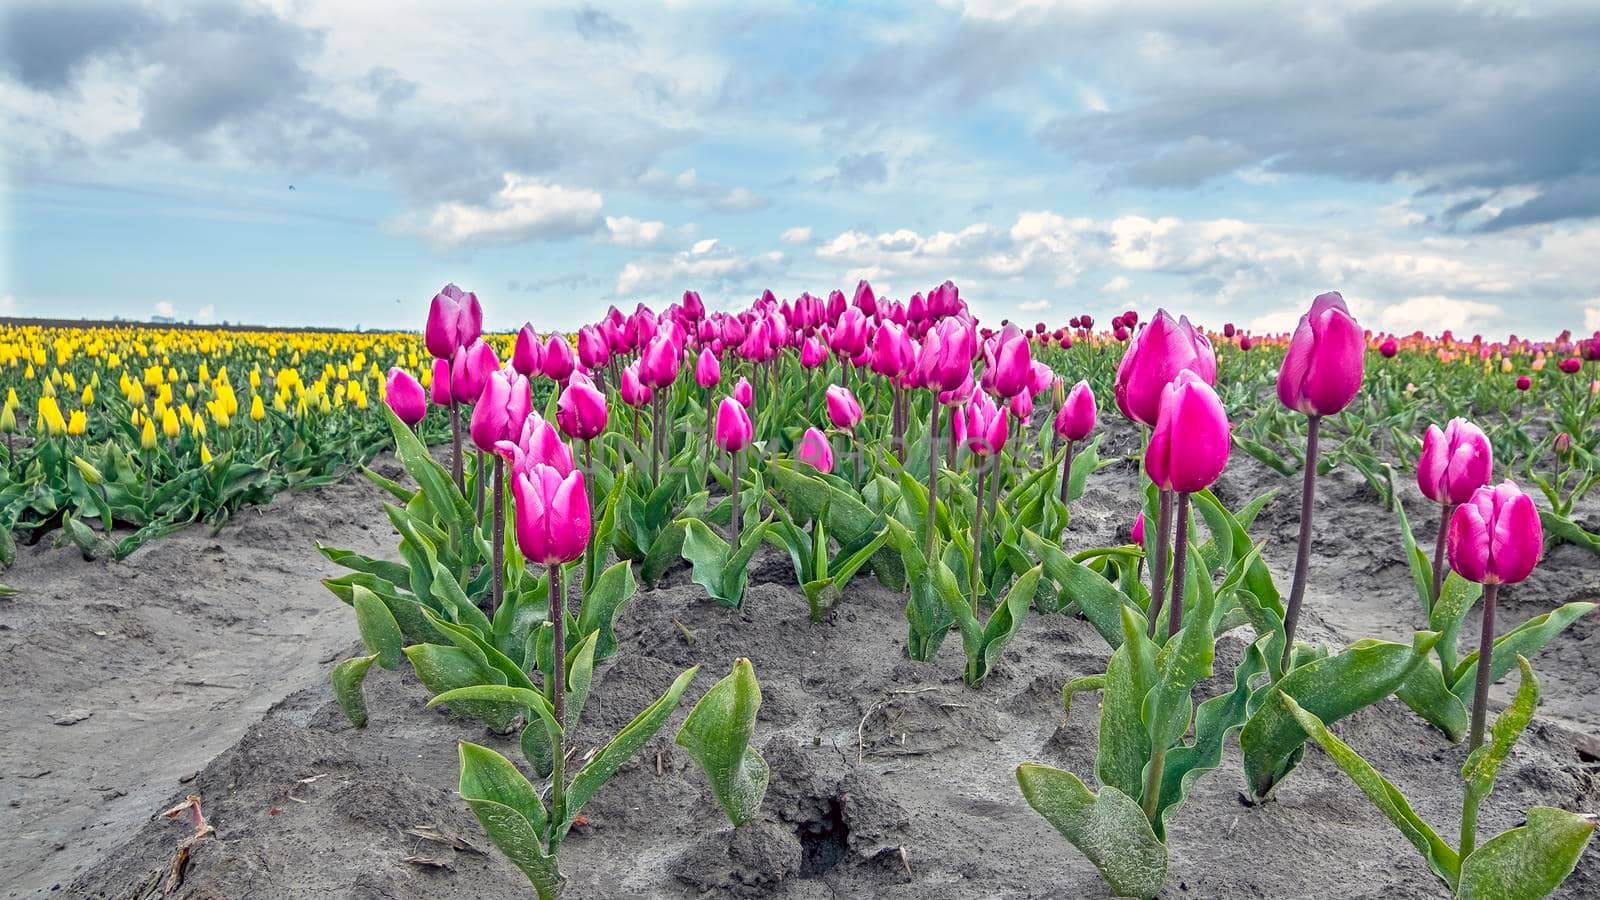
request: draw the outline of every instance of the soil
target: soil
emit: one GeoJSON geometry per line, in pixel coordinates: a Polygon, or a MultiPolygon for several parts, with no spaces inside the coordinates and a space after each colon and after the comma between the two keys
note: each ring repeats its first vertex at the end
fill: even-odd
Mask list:
{"type": "MultiPolygon", "coordinates": [[[[495,852],[455,792],[457,739],[484,743],[518,759],[513,742],[423,706],[428,696],[410,673],[373,670],[366,683],[370,725],[354,730],[333,703],[326,676],[336,658],[356,652],[354,617],[316,581],[332,571],[312,541],[392,556],[394,539],[378,511],[379,493],[358,479],[247,510],[215,535],[197,528],[165,539],[120,564],[84,563],[72,551],[26,547],[5,580],[23,593],[0,602],[0,635],[9,668],[0,694],[11,729],[0,762],[0,879],[5,896],[158,897],[189,826],[157,814],[195,794],[215,832],[193,845],[177,896],[200,898],[532,896],[524,877],[495,852]]],[[[829,621],[813,626],[784,554],[758,556],[743,609],[715,607],[681,567],[622,609],[618,653],[601,672],[576,739],[580,755],[601,743],[692,664],[706,666],[671,723],[592,800],[562,855],[571,897],[1109,897],[1091,865],[1022,801],[1012,773],[1026,759],[1092,774],[1097,698],[1084,694],[1063,723],[1058,690],[1069,677],[1103,671],[1108,649],[1085,621],[1032,613],[982,689],[964,687],[959,639],[951,636],[931,666],[905,659],[904,598],[859,578],[829,621]],[[760,821],[731,832],[697,768],[670,739],[692,702],[740,656],[752,658],[764,693],[755,742],[773,770],[760,821]]],[[[1445,896],[1417,854],[1316,748],[1266,805],[1244,806],[1236,740],[1218,770],[1201,779],[1170,829],[1167,897],[1353,898],[1445,896]]],[[[1532,804],[1600,812],[1599,617],[1579,620],[1533,660],[1544,688],[1538,717],[1507,762],[1480,817],[1482,835],[1513,827],[1532,804]]],[[[1402,637],[1423,623],[1399,549],[1398,526],[1355,473],[1339,469],[1319,482],[1317,541],[1301,636],[1341,646],[1363,635],[1402,637]]],[[[1392,698],[1341,722],[1333,729],[1383,771],[1442,833],[1454,834],[1463,754],[1392,698]]],[[[1239,453],[1217,491],[1232,506],[1271,486],[1282,490],[1253,528],[1281,585],[1287,583],[1298,525],[1298,485],[1239,453]]],[[[1600,558],[1572,546],[1556,548],[1528,582],[1502,592],[1501,630],[1571,599],[1600,599],[1600,558]]],[[[1092,477],[1065,541],[1073,548],[1125,542],[1137,489],[1134,466],[1123,462],[1092,477]]],[[[1248,633],[1245,628],[1221,639],[1215,677],[1200,687],[1198,700],[1226,689],[1248,633]]],[[[1591,848],[1558,897],[1600,896],[1600,853],[1591,848]]],[[[1405,501],[1419,535],[1430,546],[1435,513],[1408,486],[1405,501]]],[[[1101,454],[1130,452],[1136,435],[1113,427],[1101,454]]],[[[1577,517],[1600,527],[1593,501],[1577,517]]],[[[1502,703],[1516,684],[1496,685],[1502,703]]]]}

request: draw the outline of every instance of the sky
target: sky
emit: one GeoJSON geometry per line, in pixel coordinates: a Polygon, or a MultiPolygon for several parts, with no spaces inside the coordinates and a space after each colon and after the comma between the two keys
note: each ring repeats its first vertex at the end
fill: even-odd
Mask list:
{"type": "Polygon", "coordinates": [[[486,2],[273,0],[257,3],[143,3],[130,0],[0,0],[0,189],[0,315],[193,319],[197,321],[416,328],[433,293],[450,280],[480,295],[490,328],[572,329],[615,306],[665,305],[693,288],[715,309],[740,309],[767,287],[783,298],[870,282],[880,295],[903,298],[951,278],[981,318],[1063,323],[1069,316],[1166,307],[1212,325],[1286,331],[1316,293],[1338,289],[1368,328],[1541,337],[1600,324],[1600,3],[1282,4],[988,0],[899,3],[699,3],[518,5],[486,2]]]}

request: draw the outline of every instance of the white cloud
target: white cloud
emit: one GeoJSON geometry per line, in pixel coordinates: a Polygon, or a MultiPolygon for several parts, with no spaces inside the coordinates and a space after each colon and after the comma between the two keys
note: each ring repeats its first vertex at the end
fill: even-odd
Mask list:
{"type": "Polygon", "coordinates": [[[1500,308],[1492,304],[1451,298],[1443,295],[1425,295],[1410,298],[1381,310],[1377,318],[1383,329],[1402,334],[1420,330],[1429,334],[1437,334],[1447,329],[1457,332],[1481,329],[1502,317],[1500,308]]]}
{"type": "Polygon", "coordinates": [[[1125,276],[1119,275],[1112,278],[1102,286],[1102,291],[1110,293],[1119,293],[1127,290],[1132,285],[1132,281],[1125,276]]]}
{"type": "Polygon", "coordinates": [[[1036,312],[1046,310],[1052,308],[1052,303],[1047,300],[1040,299],[1018,303],[1018,309],[1025,312],[1036,312]]]}
{"type": "Polygon", "coordinates": [[[770,199],[743,187],[728,188],[718,184],[702,180],[695,169],[691,168],[675,174],[653,169],[635,179],[635,185],[648,193],[697,201],[716,210],[726,212],[742,212],[764,208],[770,204],[770,199]]]}
{"type": "Polygon", "coordinates": [[[560,239],[592,231],[599,223],[603,199],[600,193],[587,189],[562,187],[508,171],[503,177],[504,186],[484,204],[449,202],[438,204],[425,222],[411,221],[401,226],[443,247],[456,247],[476,243],[519,243],[528,241],[560,239]]]}
{"type": "Polygon", "coordinates": [[[807,226],[800,226],[786,229],[780,236],[780,241],[785,244],[800,245],[808,244],[812,241],[813,232],[812,228],[807,226]]]}
{"type": "Polygon", "coordinates": [[[667,226],[661,221],[644,221],[631,217],[616,217],[606,216],[605,223],[608,234],[606,242],[621,246],[639,248],[658,246],[667,233],[667,226]]]}
{"type": "Polygon", "coordinates": [[[695,243],[688,251],[642,258],[627,262],[618,275],[615,291],[619,297],[643,292],[655,296],[670,295],[688,288],[700,290],[769,275],[784,261],[784,253],[773,251],[753,256],[746,256],[712,238],[707,238],[695,243]]]}
{"type": "Polygon", "coordinates": [[[1587,306],[1584,310],[1584,329],[1591,331],[1600,331],[1600,302],[1597,302],[1593,305],[1587,306]]]}
{"type": "Polygon", "coordinates": [[[7,294],[0,297],[0,314],[10,315],[14,313],[18,306],[18,302],[14,296],[7,294]]]}
{"type": "Polygon", "coordinates": [[[156,315],[173,319],[176,315],[176,308],[174,304],[169,301],[162,300],[155,303],[154,307],[154,311],[156,315]]]}
{"type": "Polygon", "coordinates": [[[214,304],[207,304],[199,308],[195,316],[195,320],[200,323],[209,323],[214,321],[216,309],[214,304]]]}

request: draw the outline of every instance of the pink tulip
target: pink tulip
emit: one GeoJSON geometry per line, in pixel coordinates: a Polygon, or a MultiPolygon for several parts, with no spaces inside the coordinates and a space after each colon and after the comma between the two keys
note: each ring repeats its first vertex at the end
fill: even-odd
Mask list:
{"type": "Polygon", "coordinates": [[[1025,424],[1031,420],[1033,409],[1032,395],[1025,390],[1012,397],[1007,401],[1012,417],[1025,424]]]}
{"type": "Polygon", "coordinates": [[[871,363],[872,370],[888,378],[896,378],[906,371],[911,361],[911,347],[909,339],[901,326],[891,321],[881,323],[873,336],[871,363]]]}
{"type": "Polygon", "coordinates": [[[1528,391],[1532,386],[1532,379],[1526,375],[1522,375],[1517,378],[1515,385],[1518,391],[1528,391]]]}
{"type": "Polygon", "coordinates": [[[851,432],[861,420],[863,415],[861,407],[849,389],[838,385],[829,385],[825,392],[825,401],[829,418],[835,427],[851,432]]]}
{"type": "Polygon", "coordinates": [[[753,426],[745,406],[732,397],[723,398],[718,411],[714,436],[716,444],[722,449],[731,453],[737,453],[749,445],[753,438],[753,426]]]}
{"type": "Polygon", "coordinates": [[[704,317],[706,310],[698,292],[692,291],[684,291],[681,304],[685,317],[690,321],[698,321],[704,317]]]}
{"type": "Polygon", "coordinates": [[[573,459],[570,447],[565,443],[552,425],[536,412],[530,412],[523,420],[513,439],[499,441],[494,448],[495,452],[511,462],[512,473],[528,473],[535,465],[549,466],[564,474],[573,468],[573,459]]]}
{"type": "Polygon", "coordinates": [[[682,349],[669,332],[659,332],[647,344],[639,360],[639,375],[645,384],[657,389],[670,387],[676,381],[681,365],[682,349]]]}
{"type": "Polygon", "coordinates": [[[1350,315],[1339,292],[1328,292],[1316,297],[1309,312],[1302,316],[1292,338],[1278,377],[1277,388],[1279,400],[1286,407],[1309,416],[1332,415],[1344,409],[1359,390],[1363,374],[1365,343],[1363,331],[1350,315]]]}
{"type": "Polygon", "coordinates": [[[554,382],[563,383],[570,377],[576,366],[576,358],[572,347],[565,335],[555,332],[550,335],[545,346],[543,362],[543,374],[554,382]]]}
{"type": "Polygon", "coordinates": [[[1097,425],[1097,409],[1096,400],[1087,381],[1081,380],[1070,389],[1064,402],[1054,421],[1054,429],[1057,435],[1066,441],[1076,441],[1084,439],[1097,425]]]}
{"type": "Polygon", "coordinates": [[[800,360],[802,367],[809,369],[819,368],[826,360],[827,354],[826,348],[814,337],[807,337],[801,347],[800,360]]]}
{"type": "Polygon", "coordinates": [[[1435,425],[1430,425],[1425,435],[1417,469],[1417,483],[1422,493],[1434,502],[1452,504],[1465,503],[1480,488],[1488,484],[1493,471],[1493,453],[1489,439],[1483,431],[1464,418],[1454,418],[1442,431],[1435,425]]]}
{"type": "Polygon", "coordinates": [[[719,384],[721,377],[721,367],[719,357],[707,347],[702,349],[696,363],[695,372],[696,384],[703,389],[709,389],[719,384]]]}
{"type": "Polygon", "coordinates": [[[563,473],[551,466],[536,464],[527,472],[518,473],[513,479],[512,490],[515,503],[516,535],[518,546],[528,560],[536,564],[553,565],[574,561],[584,555],[591,530],[590,510],[582,471],[575,469],[563,473]]]}
{"type": "MultiPolygon", "coordinates": [[[[385,402],[400,420],[409,426],[414,426],[425,418],[427,411],[427,398],[423,388],[416,378],[402,368],[394,367],[389,370],[385,390],[385,402]]],[[[448,376],[445,383],[448,388],[448,376]]]]}
{"type": "Polygon", "coordinates": [[[918,371],[923,384],[930,389],[943,393],[959,390],[964,381],[970,382],[976,338],[975,332],[970,324],[955,318],[946,318],[938,322],[924,336],[918,361],[918,371]]]}
{"type": "Polygon", "coordinates": [[[742,375],[732,388],[731,397],[747,410],[753,404],[753,389],[751,383],[742,375]]]}
{"type": "Polygon", "coordinates": [[[578,353],[580,365],[592,371],[605,367],[610,360],[611,352],[610,345],[599,329],[593,325],[586,325],[578,331],[578,353]]]}
{"type": "Polygon", "coordinates": [[[877,305],[875,295],[870,285],[866,280],[862,279],[858,283],[854,296],[853,306],[869,319],[877,314],[877,305]]]}
{"type": "Polygon", "coordinates": [[[605,394],[598,390],[588,375],[574,374],[558,400],[557,422],[564,434],[572,440],[591,440],[604,432],[607,424],[608,412],[605,394]]]}
{"type": "Polygon", "coordinates": [[[451,372],[450,362],[445,359],[435,359],[433,364],[431,384],[431,400],[437,406],[449,408],[455,403],[451,387],[451,372]]]}
{"type": "Polygon", "coordinates": [[[439,359],[451,359],[457,350],[478,340],[482,332],[482,311],[475,294],[463,292],[453,284],[448,284],[432,299],[425,329],[425,346],[431,355],[439,359]]]}
{"type": "Polygon", "coordinates": [[[542,374],[544,351],[544,347],[530,323],[523,326],[519,331],[515,340],[511,362],[512,368],[523,376],[531,378],[542,374]]]}
{"type": "Polygon", "coordinates": [[[1145,543],[1145,517],[1142,511],[1136,515],[1131,532],[1131,541],[1135,546],[1143,547],[1145,543]]]}
{"type": "Polygon", "coordinates": [[[1145,455],[1146,473],[1161,490],[1191,493],[1210,487],[1225,469],[1230,454],[1230,426],[1220,400],[1209,384],[1191,370],[1184,370],[1163,392],[1156,425],[1145,455]]]}
{"type": "Polygon", "coordinates": [[[827,474],[832,471],[834,464],[834,453],[826,436],[815,427],[807,429],[797,449],[796,455],[798,460],[811,466],[820,473],[827,474]]]}
{"type": "Polygon", "coordinates": [[[460,403],[474,400],[482,394],[491,374],[501,367],[492,347],[483,341],[479,340],[458,350],[451,364],[451,393],[460,403]]]}
{"type": "Polygon", "coordinates": [[[642,382],[639,373],[639,362],[635,360],[623,369],[620,380],[619,392],[625,404],[635,407],[641,407],[650,403],[653,398],[653,390],[642,382]]]}
{"type": "Polygon", "coordinates": [[[1379,348],[1380,354],[1385,358],[1394,358],[1398,353],[1398,342],[1394,337],[1390,336],[1383,341],[1379,348]]]}
{"type": "Polygon", "coordinates": [[[481,450],[487,452],[495,449],[500,442],[512,440],[531,412],[531,397],[527,377],[513,371],[498,369],[491,373],[473,409],[470,425],[470,435],[475,445],[481,450]]]}
{"type": "Polygon", "coordinates": [[[965,436],[969,450],[981,457],[997,455],[1003,450],[1008,434],[1008,423],[1004,411],[995,405],[986,393],[977,393],[966,407],[965,436]]]}
{"type": "Polygon", "coordinates": [[[987,366],[994,371],[994,392],[1001,398],[1012,398],[1026,391],[1032,379],[1032,360],[1030,343],[1016,325],[1006,325],[995,344],[992,357],[986,353],[987,366]]]}
{"type": "Polygon", "coordinates": [[[1519,582],[1527,578],[1539,560],[1543,547],[1543,536],[1540,518],[1532,500],[1509,480],[1493,487],[1485,486],[1476,490],[1470,500],[1457,508],[1451,519],[1448,541],[1449,560],[1453,569],[1470,581],[1485,584],[1506,584],[1519,582]]]}
{"type": "Polygon", "coordinates": [[[1558,364],[1559,371],[1566,374],[1575,374],[1580,371],[1583,362],[1576,356],[1563,359],[1558,364]]]}
{"type": "MultiPolygon", "coordinates": [[[[1176,321],[1163,309],[1130,341],[1120,363],[1116,377],[1114,395],[1118,407],[1127,418],[1154,427],[1159,414],[1165,388],[1184,370],[1192,371],[1206,384],[1214,384],[1216,376],[1215,355],[1208,339],[1184,317],[1176,321]]],[[[1087,322],[1083,328],[1093,327],[1087,322]]]]}

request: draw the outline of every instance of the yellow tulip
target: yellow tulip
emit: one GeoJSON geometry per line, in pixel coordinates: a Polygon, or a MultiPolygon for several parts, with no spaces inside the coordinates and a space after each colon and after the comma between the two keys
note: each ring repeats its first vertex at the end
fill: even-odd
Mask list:
{"type": "Polygon", "coordinates": [[[0,411],[0,433],[10,434],[16,433],[18,429],[18,425],[13,407],[8,403],[0,411]]]}
{"type": "Polygon", "coordinates": [[[67,422],[66,431],[69,436],[80,437],[86,433],[87,427],[85,411],[81,410],[74,410],[70,415],[67,422]]]}
{"type": "Polygon", "coordinates": [[[203,465],[208,465],[212,462],[213,457],[207,446],[203,442],[200,446],[200,460],[203,465]]]}
{"type": "Polygon", "coordinates": [[[86,385],[82,393],[81,398],[82,405],[87,406],[92,405],[94,398],[94,393],[91,385],[86,385]]]}
{"type": "Polygon", "coordinates": [[[176,440],[180,434],[180,424],[178,415],[171,409],[167,407],[162,414],[162,433],[170,440],[176,440]]]}
{"type": "Polygon", "coordinates": [[[252,396],[250,412],[250,418],[256,422],[261,422],[265,417],[265,411],[263,402],[259,394],[252,396]]]}
{"type": "Polygon", "coordinates": [[[155,449],[157,445],[156,432],[152,419],[146,418],[144,421],[141,436],[141,448],[147,451],[155,449]]]}

